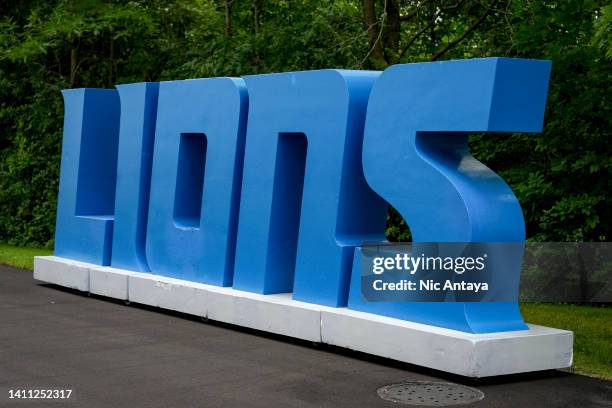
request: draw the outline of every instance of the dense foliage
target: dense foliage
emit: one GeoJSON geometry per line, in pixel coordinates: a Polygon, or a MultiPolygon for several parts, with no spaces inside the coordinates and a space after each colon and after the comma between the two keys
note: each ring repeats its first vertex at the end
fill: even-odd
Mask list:
{"type": "MultiPolygon", "coordinates": [[[[610,108],[609,104],[612,49],[610,45],[611,7],[593,0],[330,0],[172,0],[104,1],[99,0],[61,1],[27,0],[0,3],[0,241],[21,245],[52,245],[57,191],[63,109],[60,89],[75,87],[110,87],[121,83],[324,68],[381,69],[393,63],[488,56],[508,56],[553,59],[553,72],[543,135],[474,135],[471,140],[473,154],[503,176],[514,189],[524,209],[531,240],[607,240],[611,218],[607,195],[611,189],[610,108]]],[[[408,239],[410,234],[404,221],[392,210],[387,232],[391,239],[408,239]]]]}

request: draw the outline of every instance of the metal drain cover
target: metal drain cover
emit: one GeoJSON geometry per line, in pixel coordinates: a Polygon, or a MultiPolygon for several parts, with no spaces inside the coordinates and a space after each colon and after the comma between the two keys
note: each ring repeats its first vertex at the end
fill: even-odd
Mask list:
{"type": "Polygon", "coordinates": [[[476,389],[458,384],[439,382],[416,381],[388,385],[378,389],[377,393],[380,398],[397,403],[416,406],[422,406],[439,407],[466,404],[482,400],[484,397],[484,393],[476,389]]]}

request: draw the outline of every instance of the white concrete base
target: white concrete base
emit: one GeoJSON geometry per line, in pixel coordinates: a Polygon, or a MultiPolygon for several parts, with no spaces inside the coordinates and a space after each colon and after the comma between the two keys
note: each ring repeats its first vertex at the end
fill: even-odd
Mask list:
{"type": "Polygon", "coordinates": [[[529,324],[529,330],[483,334],[474,334],[411,322],[350,310],[344,308],[330,311],[326,310],[321,311],[322,333],[322,342],[348,348],[405,362],[470,377],[484,377],[569,367],[572,363],[573,353],[573,332],[529,324]]]}
{"type": "Polygon", "coordinates": [[[48,256],[44,257],[34,257],[34,279],[45,282],[59,285],[65,287],[75,289],[82,291],[88,292],[90,288],[89,275],[89,268],[93,265],[85,263],[57,257],[53,256],[48,256]]]}
{"type": "Polygon", "coordinates": [[[158,276],[146,273],[131,273],[127,272],[128,278],[128,297],[129,301],[194,315],[198,316],[205,317],[207,312],[206,307],[206,303],[207,291],[205,285],[158,276]]]}
{"type": "Polygon", "coordinates": [[[129,272],[107,267],[92,267],[90,264],[89,271],[89,291],[90,293],[128,301],[128,278],[129,272]]]}
{"type": "Polygon", "coordinates": [[[264,331],[316,342],[321,342],[320,315],[321,306],[291,300],[291,294],[260,295],[248,292],[239,291],[229,288],[212,287],[208,293],[207,316],[210,319],[264,331]]]}
{"type": "Polygon", "coordinates": [[[35,258],[35,279],[101,295],[204,317],[214,320],[316,342],[321,342],[469,377],[482,377],[570,367],[572,362],[573,332],[532,325],[529,330],[486,334],[473,334],[400,320],[341,308],[333,308],[295,301],[290,294],[262,295],[143,273],[131,272],[109,267],[101,267],[52,256],[35,258]]]}

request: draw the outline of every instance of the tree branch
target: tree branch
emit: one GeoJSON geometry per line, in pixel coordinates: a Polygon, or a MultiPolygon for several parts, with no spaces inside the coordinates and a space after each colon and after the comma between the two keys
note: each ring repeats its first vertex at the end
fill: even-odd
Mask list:
{"type": "Polygon", "coordinates": [[[399,55],[400,60],[407,51],[419,37],[434,25],[437,19],[443,12],[448,11],[454,10],[460,8],[466,0],[459,0],[452,6],[447,7],[443,8],[440,8],[428,24],[416,33],[404,46],[399,55]]]}
{"type": "Polygon", "coordinates": [[[424,0],[419,4],[417,5],[413,11],[406,15],[400,16],[400,21],[406,21],[410,20],[415,17],[418,13],[421,7],[426,4],[433,0],[424,0]]]}
{"type": "Polygon", "coordinates": [[[434,18],[425,26],[414,35],[404,46],[401,51],[399,55],[399,59],[401,59],[407,51],[417,39],[435,23],[435,18],[434,18]]]}
{"type": "Polygon", "coordinates": [[[462,41],[479,26],[483,22],[493,9],[498,0],[493,0],[479,19],[474,22],[462,35],[446,44],[443,48],[438,51],[432,56],[431,61],[435,61],[445,54],[448,51],[453,48],[457,45],[462,41]]]}
{"type": "MultiPolygon", "coordinates": [[[[363,0],[363,5],[364,21],[367,31],[371,48],[362,61],[361,65],[371,56],[375,59],[380,60],[384,60],[384,53],[381,42],[380,42],[386,14],[383,14],[382,20],[380,22],[377,20],[374,0],[363,0]]],[[[386,0],[384,6],[386,9],[386,0]]]]}

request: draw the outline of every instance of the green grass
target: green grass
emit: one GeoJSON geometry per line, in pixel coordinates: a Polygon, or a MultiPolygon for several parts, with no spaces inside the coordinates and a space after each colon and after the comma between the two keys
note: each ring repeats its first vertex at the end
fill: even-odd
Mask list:
{"type": "MultiPolygon", "coordinates": [[[[584,306],[560,304],[548,304],[526,303],[521,305],[521,310],[526,322],[574,331],[574,363],[573,370],[578,373],[609,379],[612,379],[612,308],[606,307],[584,306]]],[[[33,248],[21,248],[0,244],[0,264],[5,264],[25,269],[33,269],[33,257],[37,255],[51,255],[53,250],[33,248]]]]}
{"type": "Polygon", "coordinates": [[[579,373],[602,378],[612,379],[612,308],[608,307],[586,306],[563,304],[549,304],[527,303],[520,306],[524,319],[530,323],[574,331],[574,358],[573,371],[579,373]]]}
{"type": "Polygon", "coordinates": [[[43,255],[52,255],[53,251],[48,249],[32,248],[24,248],[11,246],[3,244],[0,244],[0,264],[5,264],[19,268],[33,270],[33,260],[34,256],[43,255]]]}

